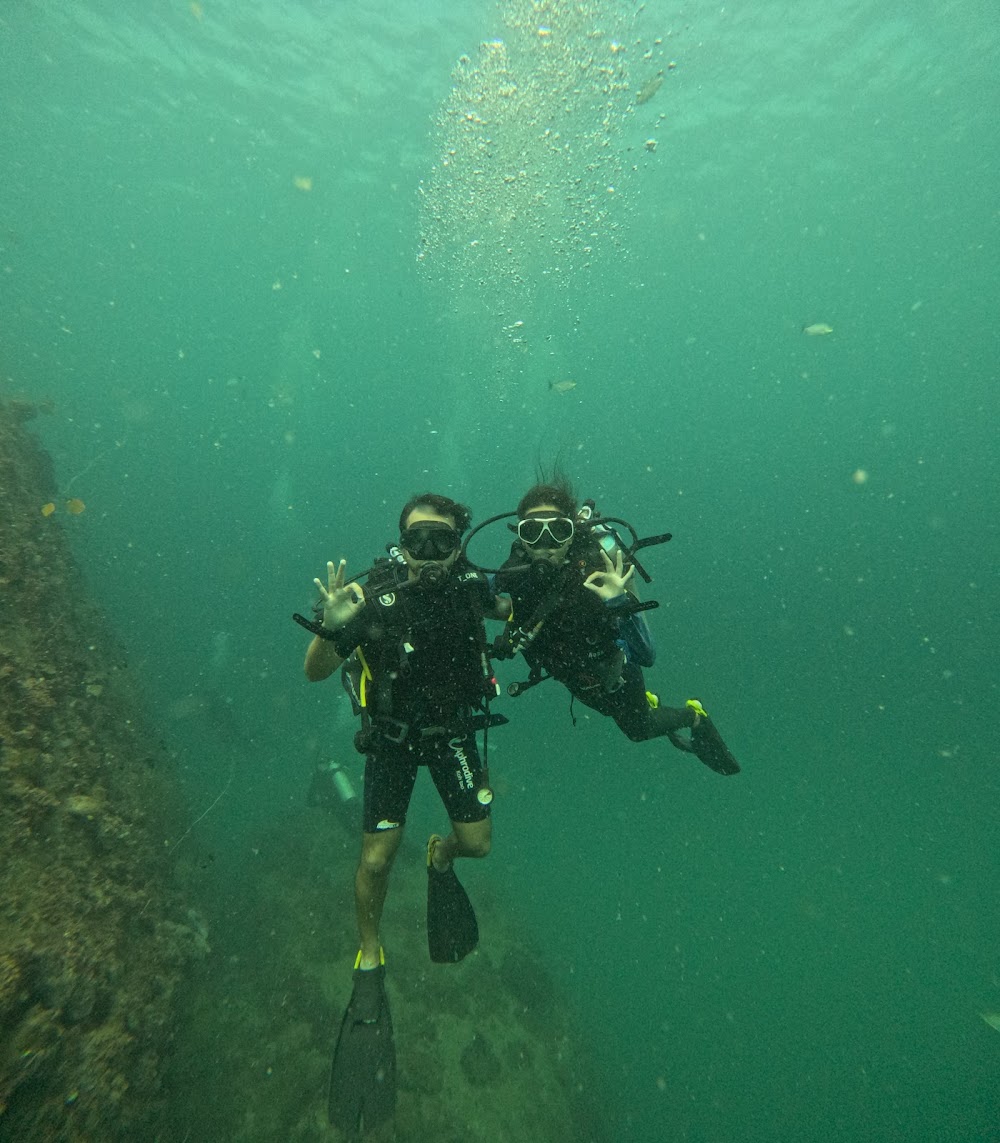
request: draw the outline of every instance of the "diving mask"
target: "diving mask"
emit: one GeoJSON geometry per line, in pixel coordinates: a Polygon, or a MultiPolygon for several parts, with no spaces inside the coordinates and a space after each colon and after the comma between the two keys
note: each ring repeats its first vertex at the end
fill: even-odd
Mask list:
{"type": "Polygon", "coordinates": [[[574,538],[575,528],[573,520],[567,517],[555,516],[530,516],[520,520],[517,525],[517,535],[521,543],[530,547],[557,548],[569,543],[574,538]]]}
{"type": "Polygon", "coordinates": [[[458,532],[447,524],[432,522],[414,524],[403,530],[400,536],[400,545],[414,560],[443,560],[453,554],[460,545],[460,537],[458,532]]]}

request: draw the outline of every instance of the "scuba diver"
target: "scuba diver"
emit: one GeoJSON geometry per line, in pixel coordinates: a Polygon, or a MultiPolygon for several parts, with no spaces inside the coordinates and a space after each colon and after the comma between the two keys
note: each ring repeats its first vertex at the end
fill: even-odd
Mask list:
{"type": "MultiPolygon", "coordinates": [[[[539,482],[522,497],[516,511],[517,523],[508,525],[516,534],[508,560],[497,570],[493,590],[511,600],[508,625],[494,645],[494,658],[510,658],[521,652],[531,671],[527,681],[507,688],[513,697],[550,677],[562,682],[575,700],[614,720],[629,740],[638,742],[666,735],[676,748],[693,753],[707,766],[723,776],[738,773],[740,768],[698,699],[689,699],[681,709],[665,706],[646,687],[642,669],[654,665],[656,647],[642,611],[658,606],[654,601],[640,603],[633,584],[636,569],[649,580],[635,553],[639,548],[671,539],[668,533],[641,541],[625,521],[596,516],[592,502],[579,507],[569,481],[557,472],[551,482],[539,482]],[[614,528],[621,524],[631,532],[633,542],[629,547],[614,528]]],[[[514,514],[508,513],[480,524],[468,539],[488,523],[514,514]]]]}
{"type": "Polygon", "coordinates": [[[379,932],[389,875],[403,836],[407,810],[419,767],[427,766],[452,824],[447,836],[432,835],[427,844],[428,942],[432,961],[458,962],[479,943],[476,915],[452,867],[457,858],[485,858],[491,846],[490,792],[485,760],[488,728],[508,721],[488,709],[498,690],[489,659],[484,617],[503,618],[486,578],[461,555],[461,538],[471,522],[468,508],[446,497],[426,492],[410,499],[401,511],[399,542],[368,571],[365,584],[345,582],[345,560],[327,565],[327,584],[315,579],[320,595],[313,621],[294,615],[294,619],[313,633],[303,667],[310,682],[326,679],[338,669],[362,725],[354,744],[366,757],[363,800],[363,839],[354,886],[360,947],[355,963],[352,996],[343,1020],[334,1056],[329,1101],[329,1120],[352,1139],[393,1117],[395,1105],[395,1052],[384,984],[385,962],[379,932]],[[477,748],[476,731],[484,730],[483,758],[477,748]]]}

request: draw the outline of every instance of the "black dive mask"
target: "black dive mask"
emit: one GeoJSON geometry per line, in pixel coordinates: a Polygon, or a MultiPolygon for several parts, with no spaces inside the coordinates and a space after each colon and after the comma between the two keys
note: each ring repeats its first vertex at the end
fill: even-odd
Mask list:
{"type": "Polygon", "coordinates": [[[400,536],[400,547],[415,560],[444,560],[459,548],[461,540],[458,532],[447,524],[434,522],[415,524],[403,530],[400,536]]]}

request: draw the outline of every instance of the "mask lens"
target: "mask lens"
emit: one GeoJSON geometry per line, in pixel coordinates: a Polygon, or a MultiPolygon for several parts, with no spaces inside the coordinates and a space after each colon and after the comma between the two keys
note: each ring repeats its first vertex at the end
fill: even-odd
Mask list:
{"type": "Polygon", "coordinates": [[[431,560],[445,558],[454,552],[459,545],[459,536],[455,530],[446,526],[437,527],[422,525],[417,525],[402,531],[400,539],[401,547],[417,560],[431,560]]]}
{"type": "Polygon", "coordinates": [[[549,522],[549,531],[556,543],[560,545],[569,541],[574,536],[574,524],[572,520],[568,518],[558,518],[549,522]]]}
{"type": "Polygon", "coordinates": [[[518,536],[521,541],[530,545],[537,543],[542,534],[545,525],[543,521],[535,519],[527,519],[519,521],[517,528],[518,536]]]}

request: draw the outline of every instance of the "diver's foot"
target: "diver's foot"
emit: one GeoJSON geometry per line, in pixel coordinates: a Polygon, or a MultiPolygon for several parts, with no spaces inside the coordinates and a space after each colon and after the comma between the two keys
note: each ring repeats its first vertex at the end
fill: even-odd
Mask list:
{"type": "Polygon", "coordinates": [[[384,953],[380,946],[375,953],[368,953],[363,949],[359,950],[355,964],[355,970],[368,971],[375,969],[384,964],[384,953]]]}
{"type": "Polygon", "coordinates": [[[436,834],[429,837],[427,845],[427,862],[428,868],[432,868],[438,872],[445,873],[451,868],[452,861],[446,857],[445,848],[445,839],[436,834]]]}
{"type": "Polygon", "coordinates": [[[694,712],[694,720],[691,726],[690,741],[688,747],[702,763],[717,773],[726,776],[739,773],[741,768],[724,741],[714,723],[709,717],[699,700],[691,699],[686,702],[686,707],[694,712]]]}
{"type": "Polygon", "coordinates": [[[708,715],[699,699],[688,699],[685,704],[685,709],[691,713],[691,720],[688,724],[692,730],[699,725],[702,719],[707,719],[708,715]]]}

